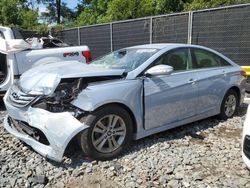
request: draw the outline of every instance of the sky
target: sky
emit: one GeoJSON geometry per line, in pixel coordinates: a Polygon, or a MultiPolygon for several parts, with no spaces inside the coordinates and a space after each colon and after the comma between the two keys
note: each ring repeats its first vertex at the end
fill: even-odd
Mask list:
{"type": "Polygon", "coordinates": [[[70,9],[74,9],[76,6],[78,2],[78,0],[62,0],[62,2],[65,2],[70,9]]]}
{"type": "MultiPolygon", "coordinates": [[[[76,6],[78,2],[78,0],[63,0],[61,1],[67,4],[67,5],[70,9],[74,9],[76,6]]],[[[40,14],[41,12],[45,12],[46,10],[46,6],[42,4],[40,4],[39,6],[38,4],[39,10],[40,14]]]]}
{"type": "MultiPolygon", "coordinates": [[[[78,0],[62,0],[62,2],[66,3],[69,8],[72,9],[73,9],[77,6],[78,0]]],[[[47,11],[46,6],[47,5],[41,4],[36,5],[38,6],[39,12],[38,10],[39,14],[40,16],[42,12],[46,12],[47,11]]],[[[40,23],[44,23],[44,21],[39,19],[38,22],[40,23]]]]}

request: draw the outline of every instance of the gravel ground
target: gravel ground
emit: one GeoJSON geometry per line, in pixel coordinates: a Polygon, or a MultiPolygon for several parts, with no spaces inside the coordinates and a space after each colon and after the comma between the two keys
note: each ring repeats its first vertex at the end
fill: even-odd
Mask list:
{"type": "MultiPolygon", "coordinates": [[[[250,174],[243,162],[241,156],[241,141],[242,123],[245,117],[247,104],[244,104],[233,118],[226,121],[221,121],[215,118],[210,118],[190,124],[168,131],[145,138],[134,142],[131,148],[124,155],[117,159],[105,162],[93,161],[85,157],[82,152],[72,149],[68,153],[63,162],[59,164],[45,159],[6,132],[2,126],[0,126],[0,142],[1,146],[0,157],[0,187],[107,187],[212,187],[250,187],[250,174]]],[[[0,122],[2,125],[2,118],[6,113],[2,110],[0,113],[0,122]]]]}

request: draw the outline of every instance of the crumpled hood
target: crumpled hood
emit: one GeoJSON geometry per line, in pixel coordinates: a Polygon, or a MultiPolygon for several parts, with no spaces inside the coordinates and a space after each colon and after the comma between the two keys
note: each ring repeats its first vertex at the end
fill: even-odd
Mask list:
{"type": "Polygon", "coordinates": [[[96,77],[103,76],[119,76],[124,73],[124,69],[112,69],[104,68],[96,66],[83,64],[77,61],[66,61],[62,62],[59,62],[47,64],[42,65],[34,67],[25,72],[21,77],[19,81],[19,85],[24,92],[29,93],[32,91],[35,91],[35,93],[42,93],[46,95],[52,94],[62,78],[96,77]]]}

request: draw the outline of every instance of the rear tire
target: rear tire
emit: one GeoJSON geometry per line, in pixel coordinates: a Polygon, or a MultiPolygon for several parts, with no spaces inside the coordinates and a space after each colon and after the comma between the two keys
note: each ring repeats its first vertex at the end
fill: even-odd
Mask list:
{"type": "Polygon", "coordinates": [[[220,115],[219,115],[221,119],[225,120],[229,118],[233,117],[238,107],[239,102],[239,98],[235,90],[231,89],[226,93],[226,94],[223,99],[220,110],[220,115]]]}
{"type": "Polygon", "coordinates": [[[79,136],[79,142],[82,149],[85,154],[91,158],[98,160],[107,160],[112,159],[120,155],[129,145],[132,139],[133,130],[132,125],[132,120],[129,114],[126,110],[121,107],[117,105],[109,105],[95,111],[84,117],[80,121],[90,126],[90,127],[82,132],[79,136]]]}

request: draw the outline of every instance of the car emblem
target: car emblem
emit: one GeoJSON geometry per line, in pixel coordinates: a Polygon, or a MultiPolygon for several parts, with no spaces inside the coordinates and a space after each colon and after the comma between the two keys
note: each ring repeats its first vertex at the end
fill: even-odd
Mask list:
{"type": "Polygon", "coordinates": [[[15,92],[14,92],[11,94],[14,99],[18,99],[19,97],[17,93],[15,92]]]}

